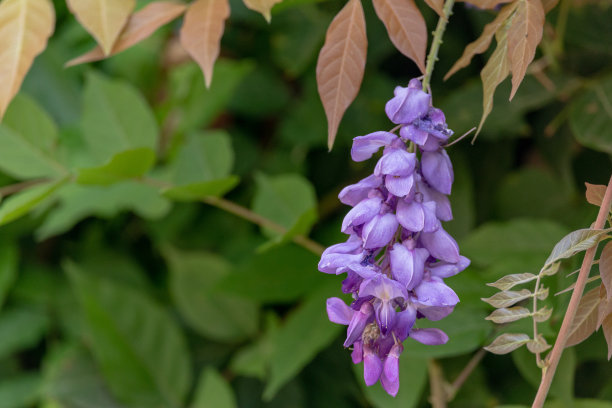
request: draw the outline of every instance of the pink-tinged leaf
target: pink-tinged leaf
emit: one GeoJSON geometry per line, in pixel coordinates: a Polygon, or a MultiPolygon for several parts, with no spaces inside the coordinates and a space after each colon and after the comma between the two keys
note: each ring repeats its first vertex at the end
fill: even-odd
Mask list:
{"type": "Polygon", "coordinates": [[[50,0],[5,0],[0,3],[0,119],[4,114],[10,102],[18,92],[25,76],[30,68],[35,57],[46,48],[47,41],[54,29],[55,17],[53,6],[50,0]]]}
{"type": "Polygon", "coordinates": [[[600,298],[599,294],[600,288],[596,287],[583,295],[578,306],[575,316],[569,331],[569,335],[566,342],[565,347],[570,347],[580,343],[585,340],[596,330],[598,317],[598,307],[600,302],[600,298]]]}
{"type": "Polygon", "coordinates": [[[608,348],[608,360],[610,360],[612,356],[612,315],[608,315],[604,320],[602,324],[603,331],[606,341],[608,348]]]}
{"type": "Polygon", "coordinates": [[[602,282],[605,287],[606,291],[606,299],[608,300],[612,299],[612,242],[608,242],[604,247],[601,253],[599,261],[599,267],[600,275],[602,282]]]}
{"type": "Polygon", "coordinates": [[[282,1],[283,0],[243,0],[244,4],[250,9],[258,12],[262,14],[269,24],[271,20],[271,10],[274,5],[282,1]]]}
{"type": "MultiPolygon", "coordinates": [[[[110,55],[115,55],[133,46],[151,36],[158,28],[180,16],[185,10],[185,5],[169,1],[157,1],[149,4],[140,10],[131,15],[124,29],[112,48],[110,55]]],[[[96,48],[80,56],[69,61],[66,65],[67,67],[90,62],[101,60],[107,57],[99,45],[96,48]]]]}
{"type": "Polygon", "coordinates": [[[559,2],[559,0],[542,0],[542,4],[545,11],[547,13],[557,6],[557,5],[559,2]]]}
{"type": "Polygon", "coordinates": [[[588,183],[585,183],[586,187],[586,198],[589,203],[597,206],[601,206],[606,189],[606,185],[596,185],[588,183]]]}
{"type": "Polygon", "coordinates": [[[514,0],[459,0],[462,1],[467,2],[474,6],[475,6],[481,9],[493,9],[499,5],[500,4],[512,2],[514,0]]]}
{"type": "Polygon", "coordinates": [[[509,68],[507,48],[507,30],[501,28],[496,34],[497,47],[489,59],[481,72],[481,77],[483,85],[483,113],[476,134],[477,135],[480,131],[487,117],[491,111],[493,106],[493,97],[497,86],[509,75],[509,68]]]}
{"type": "Polygon", "coordinates": [[[109,56],[119,35],[123,29],[136,4],[136,0],[66,0],[68,7],[82,25],[96,40],[101,47],[105,55],[109,56]]]}
{"type": "Polygon", "coordinates": [[[512,333],[504,333],[498,337],[488,346],[484,347],[484,349],[492,353],[497,354],[506,354],[511,352],[525,344],[527,344],[530,340],[529,336],[525,334],[519,333],[520,334],[512,333]]]}
{"type": "Polygon", "coordinates": [[[510,96],[510,100],[513,98],[517,90],[525,75],[528,66],[534,58],[537,46],[542,39],[545,16],[544,9],[540,0],[519,0],[515,14],[508,32],[508,55],[510,67],[512,74],[512,88],[510,96]]]}
{"type": "Polygon", "coordinates": [[[523,289],[520,291],[503,291],[499,292],[488,298],[482,298],[481,300],[491,305],[496,308],[506,308],[526,299],[530,298],[534,295],[527,289],[523,289]]]}
{"type": "Polygon", "coordinates": [[[504,7],[499,13],[494,20],[485,26],[480,37],[473,42],[467,45],[462,55],[455,63],[444,77],[444,81],[452,75],[459,70],[467,66],[475,55],[485,52],[489,47],[493,37],[498,30],[508,19],[516,8],[516,3],[512,3],[504,7]]]}
{"type": "Polygon", "coordinates": [[[214,64],[220,52],[220,42],[224,31],[225,21],[230,16],[230,8],[228,0],[196,0],[189,7],[186,13],[183,25],[180,34],[181,44],[199,65],[204,75],[206,86],[209,87],[212,80],[214,64]]]}
{"type": "Polygon", "coordinates": [[[331,151],[336,136],[339,124],[346,110],[358,93],[363,77],[366,63],[367,41],[364,14],[360,0],[350,0],[335,17],[328,28],[325,41],[318,58],[316,71],[318,90],[328,121],[328,146],[331,151]]]}
{"type": "Polygon", "coordinates": [[[425,21],[413,0],[373,0],[373,5],[378,16],[385,26],[392,42],[397,49],[407,57],[414,61],[422,72],[425,73],[425,57],[427,45],[427,29],[425,21]]]}
{"type": "Polygon", "coordinates": [[[529,273],[522,273],[520,274],[515,274],[507,275],[499,279],[493,283],[487,283],[487,287],[488,286],[494,287],[500,290],[506,290],[510,289],[514,286],[529,282],[536,279],[537,277],[536,275],[529,273]]]}
{"type": "Polygon", "coordinates": [[[502,308],[494,310],[490,315],[484,318],[498,324],[503,324],[508,323],[519,320],[523,318],[531,316],[531,312],[529,309],[519,306],[508,308],[502,308]]]}
{"type": "Polygon", "coordinates": [[[425,3],[441,17],[445,16],[444,15],[443,7],[444,5],[444,0],[425,0],[425,3]]]}
{"type": "Polygon", "coordinates": [[[597,330],[602,324],[605,319],[612,314],[612,299],[608,299],[606,295],[606,290],[602,283],[600,286],[600,302],[598,307],[597,330]]]}
{"type": "Polygon", "coordinates": [[[539,333],[537,337],[534,341],[534,339],[529,340],[526,344],[527,347],[530,352],[535,354],[536,353],[541,353],[547,350],[552,346],[547,343],[547,342],[544,337],[540,334],[539,333]]]}

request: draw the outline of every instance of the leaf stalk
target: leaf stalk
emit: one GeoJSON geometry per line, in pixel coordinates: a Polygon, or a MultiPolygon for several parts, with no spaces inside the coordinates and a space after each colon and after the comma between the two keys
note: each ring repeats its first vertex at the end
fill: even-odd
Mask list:
{"type": "Polygon", "coordinates": [[[423,90],[431,94],[430,87],[431,78],[435,64],[438,59],[439,46],[443,43],[442,38],[446,28],[449,18],[452,14],[452,10],[455,0],[446,0],[443,7],[443,14],[439,19],[435,30],[433,34],[432,42],[426,63],[426,68],[424,77],[422,83],[423,90]]]}

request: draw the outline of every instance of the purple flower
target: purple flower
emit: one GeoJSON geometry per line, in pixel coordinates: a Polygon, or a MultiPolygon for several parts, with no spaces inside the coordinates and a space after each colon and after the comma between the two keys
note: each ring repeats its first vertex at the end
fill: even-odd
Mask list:
{"type": "Polygon", "coordinates": [[[348,273],[342,284],[342,291],[352,295],[353,301],[349,306],[338,298],[327,299],[327,311],[330,321],[348,326],[344,346],[353,348],[351,358],[355,364],[363,362],[365,383],[369,386],[379,381],[388,394],[395,396],[399,389],[399,358],[403,350],[403,342],[409,338],[427,345],[438,345],[448,342],[448,336],[437,328],[419,328],[418,319],[439,320],[448,316],[459,301],[457,294],[443,280],[464,270],[471,261],[460,255],[457,243],[442,227],[441,222],[452,220],[452,213],[448,197],[454,180],[452,165],[443,147],[453,132],[448,129],[443,112],[431,106],[431,97],[422,90],[420,82],[415,79],[406,88],[396,87],[394,96],[385,107],[386,113],[394,123],[401,124],[399,137],[393,133],[382,131],[354,138],[351,154],[354,161],[365,161],[382,149],[382,155],[376,163],[373,174],[354,184],[346,187],[339,194],[340,201],[352,207],[343,220],[341,231],[350,235],[346,242],[330,246],[323,252],[318,267],[321,272],[332,274],[348,273]]]}

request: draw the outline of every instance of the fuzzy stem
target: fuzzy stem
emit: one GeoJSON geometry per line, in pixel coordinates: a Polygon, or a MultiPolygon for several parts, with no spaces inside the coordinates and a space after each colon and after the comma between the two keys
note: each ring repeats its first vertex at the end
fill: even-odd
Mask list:
{"type": "MultiPolygon", "coordinates": [[[[545,401],[555,373],[558,364],[565,346],[571,325],[584,290],[597,248],[597,244],[586,251],[573,293],[552,351],[547,357],[547,364],[543,369],[542,380],[533,403],[532,408],[541,408],[545,401]]],[[[610,208],[612,200],[612,176],[608,183],[606,191],[595,223],[592,228],[595,229],[601,229],[604,227],[610,208]]]]}
{"type": "Polygon", "coordinates": [[[425,92],[429,92],[430,83],[435,63],[438,59],[438,54],[439,48],[442,43],[442,38],[446,28],[449,18],[452,14],[452,10],[455,0],[446,0],[443,9],[443,16],[440,17],[433,35],[432,43],[430,49],[427,59],[425,74],[422,83],[422,87],[425,92]]]}

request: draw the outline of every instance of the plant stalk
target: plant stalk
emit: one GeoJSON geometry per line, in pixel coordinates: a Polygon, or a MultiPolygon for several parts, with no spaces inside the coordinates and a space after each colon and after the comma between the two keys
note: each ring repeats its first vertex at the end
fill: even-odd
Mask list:
{"type": "Polygon", "coordinates": [[[433,35],[432,43],[430,49],[427,59],[425,72],[422,85],[424,91],[430,93],[429,91],[431,79],[435,64],[438,59],[438,54],[439,48],[442,43],[442,38],[446,28],[449,19],[452,14],[452,10],[455,0],[446,0],[443,9],[443,16],[440,17],[433,35]]]}

